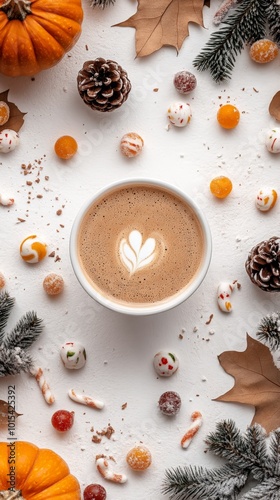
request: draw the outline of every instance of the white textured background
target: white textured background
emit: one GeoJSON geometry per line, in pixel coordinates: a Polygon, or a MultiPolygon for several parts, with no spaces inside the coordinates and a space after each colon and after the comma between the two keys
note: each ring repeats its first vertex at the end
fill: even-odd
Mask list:
{"type": "MultiPolygon", "coordinates": [[[[11,328],[26,310],[35,310],[44,321],[44,332],[31,350],[35,360],[44,370],[56,398],[54,405],[50,407],[45,403],[34,379],[26,375],[0,379],[0,399],[7,399],[8,384],[16,384],[16,409],[24,415],[17,420],[17,438],[33,442],[41,447],[50,447],[64,457],[83,487],[92,482],[101,482],[107,490],[108,500],[160,500],[164,498],[160,491],[165,469],[188,463],[213,466],[218,462],[205,449],[204,438],[221,419],[234,418],[239,427],[245,430],[253,415],[253,408],[211,401],[232,386],[233,381],[218,364],[217,355],[226,350],[245,350],[247,332],[254,337],[260,319],[269,312],[278,310],[279,297],[267,295],[252,285],[244,270],[244,263],[251,247],[262,240],[278,234],[280,203],[268,214],[258,212],[254,203],[256,192],[264,185],[270,185],[280,192],[279,157],[266,152],[263,139],[265,129],[277,125],[268,113],[269,102],[279,88],[280,58],[265,66],[254,65],[246,50],[238,57],[231,81],[219,85],[213,82],[207,73],[197,73],[191,62],[207,41],[213,28],[212,18],[218,2],[213,1],[212,9],[204,8],[205,29],[191,25],[190,32],[178,56],[173,48],[164,48],[145,59],[135,59],[134,29],[110,27],[135,13],[137,2],[117,0],[115,6],[105,10],[91,9],[85,0],[83,32],[77,44],[58,66],[36,76],[33,82],[30,78],[0,78],[0,92],[10,88],[9,98],[28,114],[20,132],[21,142],[17,150],[0,158],[0,191],[15,196],[15,205],[9,209],[0,206],[0,227],[1,233],[0,270],[7,279],[7,291],[17,299],[9,323],[11,328]],[[207,213],[213,236],[213,258],[207,277],[198,291],[186,302],[172,311],[156,316],[139,318],[123,316],[106,310],[91,300],[77,282],[70,265],[68,246],[71,225],[79,208],[90,195],[112,181],[141,175],[170,181],[190,194],[207,213]],[[117,60],[127,71],[132,83],[132,90],[128,101],[118,110],[108,115],[95,113],[82,102],[76,87],[76,77],[85,60],[101,57],[117,60]],[[173,75],[184,68],[197,75],[198,86],[186,99],[192,106],[193,118],[188,128],[167,130],[166,110],[170,103],[181,98],[172,85],[173,75]],[[47,258],[38,265],[26,265],[19,256],[19,246],[22,239],[33,233],[44,234],[49,247],[62,259],[47,258]],[[75,372],[66,371],[60,360],[59,349],[64,340],[80,340],[86,347],[88,358],[85,368],[75,372]],[[181,361],[179,371],[171,379],[157,379],[152,364],[154,354],[163,348],[175,352],[181,361]],[[126,472],[129,481],[124,485],[105,483],[95,470],[94,457],[101,453],[114,456],[116,472],[126,472]],[[127,450],[142,441],[151,451],[154,463],[145,473],[135,474],[129,470],[125,460],[127,450]],[[229,316],[219,312],[216,301],[216,292],[219,281],[240,280],[243,288],[232,296],[233,310],[229,316]],[[128,131],[137,131],[145,141],[143,153],[135,159],[127,160],[119,153],[119,140],[128,131]],[[176,418],[165,418],[157,408],[158,397],[166,390],[176,390],[182,397],[182,409],[176,418]],[[232,131],[222,130],[215,120],[218,106],[227,102],[235,104],[241,112],[240,124],[232,131]],[[54,141],[63,134],[73,135],[79,143],[79,153],[69,162],[58,161],[53,151],[54,141]],[[53,299],[48,298],[41,287],[44,276],[51,271],[63,274],[66,286],[63,295],[53,299]],[[50,422],[53,412],[62,408],[75,411],[75,424],[71,431],[62,435],[56,433],[50,422]],[[190,423],[190,413],[200,409],[204,418],[203,426],[188,450],[181,450],[180,440],[190,423]],[[209,180],[218,175],[227,175],[233,182],[233,193],[223,201],[215,200],[209,192],[209,180]],[[99,412],[71,402],[66,393],[71,388],[105,401],[105,409],[99,412]],[[111,439],[103,438],[100,444],[91,443],[91,427],[101,431],[109,422],[116,431],[111,439]],[[25,177],[21,168],[23,163],[32,165],[31,174],[25,177]],[[211,324],[205,324],[211,314],[215,314],[211,324]],[[39,167],[41,183],[35,182],[39,167]],[[57,217],[56,211],[62,208],[63,214],[57,217]],[[27,180],[33,181],[32,187],[25,184],[27,180]],[[18,224],[18,217],[27,221],[18,224]]],[[[2,440],[6,440],[7,432],[3,426],[0,430],[2,440]]]]}

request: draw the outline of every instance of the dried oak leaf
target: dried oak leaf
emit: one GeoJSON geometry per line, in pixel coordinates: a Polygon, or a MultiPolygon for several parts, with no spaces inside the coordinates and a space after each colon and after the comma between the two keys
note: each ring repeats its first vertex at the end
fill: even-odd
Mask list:
{"type": "Polygon", "coordinates": [[[247,347],[245,351],[227,351],[218,356],[219,361],[221,365],[226,372],[234,377],[235,381],[234,387],[224,394],[213,400],[217,401],[232,402],[255,406],[255,413],[251,425],[257,423],[263,426],[268,433],[276,428],[280,427],[280,372],[274,364],[270,349],[260,342],[247,335],[247,347]]]}
{"type": "Polygon", "coordinates": [[[203,16],[202,12],[205,0],[138,0],[138,8],[136,13],[124,22],[114,25],[120,27],[132,27],[136,29],[136,53],[137,57],[141,57],[149,55],[158,50],[165,45],[174,46],[178,52],[182,45],[184,40],[189,34],[188,24],[191,22],[195,23],[203,27],[203,16]]]}
{"type": "Polygon", "coordinates": [[[17,417],[23,415],[16,412],[11,405],[9,405],[6,401],[2,400],[0,400],[0,425],[7,424],[8,422],[9,417],[13,419],[17,417]]]}
{"type": "Polygon", "coordinates": [[[269,111],[270,115],[276,119],[278,121],[280,121],[280,91],[278,91],[273,97],[270,103],[269,107],[269,111]]]}
{"type": "Polygon", "coordinates": [[[17,106],[13,103],[9,101],[8,100],[8,96],[9,90],[7,90],[1,93],[0,94],[0,101],[4,101],[9,107],[10,111],[10,115],[9,119],[4,125],[0,126],[0,132],[5,129],[10,129],[15,131],[18,132],[21,128],[24,122],[24,116],[26,113],[21,112],[17,106]]]}

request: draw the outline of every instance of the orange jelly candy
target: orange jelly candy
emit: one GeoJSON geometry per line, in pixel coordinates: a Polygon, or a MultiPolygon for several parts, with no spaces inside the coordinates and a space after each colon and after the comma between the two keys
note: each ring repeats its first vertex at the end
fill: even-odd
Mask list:
{"type": "Polygon", "coordinates": [[[240,119],[240,113],[239,111],[234,105],[230,104],[225,104],[220,107],[217,113],[217,118],[218,122],[223,128],[227,129],[231,129],[235,128],[238,124],[240,119]]]}
{"type": "Polygon", "coordinates": [[[220,176],[213,179],[210,184],[210,190],[213,195],[221,199],[227,197],[230,193],[232,189],[232,183],[230,179],[224,176],[220,176]]]}
{"type": "Polygon", "coordinates": [[[49,273],[44,279],[43,283],[43,287],[47,294],[50,295],[57,295],[59,294],[63,291],[64,287],[64,282],[63,277],[55,273],[49,273]]]}
{"type": "Polygon", "coordinates": [[[262,39],[253,43],[251,47],[250,48],[250,56],[252,60],[258,63],[262,64],[270,62],[276,58],[279,52],[279,51],[278,47],[276,43],[268,39],[262,39]]]}
{"type": "Polygon", "coordinates": [[[128,464],[133,470],[137,471],[141,471],[147,469],[151,464],[152,460],[150,451],[146,447],[142,445],[138,445],[131,449],[128,453],[126,457],[126,460],[128,464]]]}
{"type": "Polygon", "coordinates": [[[10,109],[7,103],[3,101],[0,101],[0,124],[1,126],[5,124],[9,120],[10,114],[10,109]]]}
{"type": "Polygon", "coordinates": [[[54,147],[55,152],[60,159],[62,159],[66,160],[71,158],[76,154],[78,147],[78,145],[76,141],[73,137],[65,135],[56,140],[54,147]]]}

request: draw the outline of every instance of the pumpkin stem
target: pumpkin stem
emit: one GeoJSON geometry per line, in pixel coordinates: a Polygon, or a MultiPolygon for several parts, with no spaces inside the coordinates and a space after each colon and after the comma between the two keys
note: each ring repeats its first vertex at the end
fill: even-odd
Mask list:
{"type": "Polygon", "coordinates": [[[29,0],[7,0],[1,5],[0,10],[4,12],[7,16],[9,20],[13,20],[17,19],[21,21],[25,21],[24,20],[28,14],[31,14],[31,7],[30,9],[31,1],[29,0]]]}
{"type": "Polygon", "coordinates": [[[17,491],[8,490],[2,491],[4,490],[0,491],[0,499],[11,500],[23,500],[25,499],[21,496],[21,492],[17,490],[17,491]]]}

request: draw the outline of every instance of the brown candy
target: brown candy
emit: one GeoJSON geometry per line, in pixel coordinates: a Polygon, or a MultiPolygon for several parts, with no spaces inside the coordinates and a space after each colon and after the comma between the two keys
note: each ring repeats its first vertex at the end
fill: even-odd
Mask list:
{"type": "Polygon", "coordinates": [[[192,91],[196,88],[197,82],[195,75],[187,71],[180,71],[175,74],[173,82],[176,89],[179,93],[183,94],[187,94],[192,91]]]}
{"type": "Polygon", "coordinates": [[[165,415],[172,416],[176,415],[179,411],[181,406],[181,399],[178,393],[173,391],[167,391],[160,396],[159,403],[158,401],[160,411],[165,415]]]}

